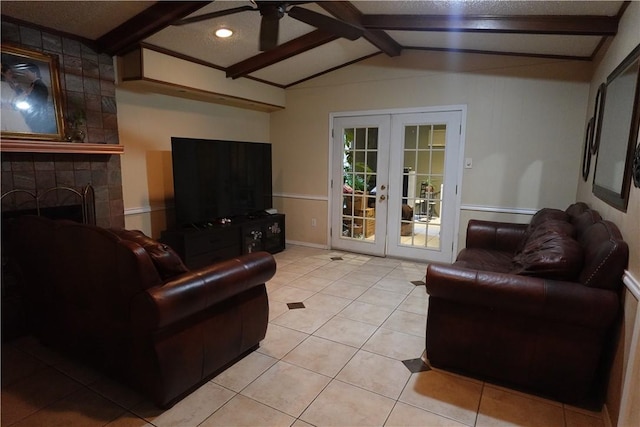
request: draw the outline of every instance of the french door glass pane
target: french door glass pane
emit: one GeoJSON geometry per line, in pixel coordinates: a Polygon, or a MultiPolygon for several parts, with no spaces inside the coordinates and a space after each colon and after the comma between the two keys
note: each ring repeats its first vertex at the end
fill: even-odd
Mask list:
{"type": "Polygon", "coordinates": [[[361,128],[348,128],[343,130],[343,188],[342,195],[343,201],[341,238],[367,240],[375,240],[375,206],[377,175],[377,165],[378,129],[374,127],[365,127],[361,128]]]}
{"type": "Polygon", "coordinates": [[[441,224],[440,215],[442,200],[442,186],[444,175],[444,153],[445,147],[446,125],[407,125],[404,130],[403,193],[401,210],[401,246],[417,246],[441,250],[440,233],[441,224]]]}

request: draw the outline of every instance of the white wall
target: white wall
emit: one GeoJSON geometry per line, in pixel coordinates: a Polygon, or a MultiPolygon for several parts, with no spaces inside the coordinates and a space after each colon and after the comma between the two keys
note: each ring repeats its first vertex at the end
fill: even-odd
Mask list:
{"type": "Polygon", "coordinates": [[[129,229],[140,229],[147,235],[158,238],[162,230],[167,229],[167,214],[170,222],[174,211],[165,209],[167,203],[171,208],[173,201],[173,179],[171,161],[171,136],[214,139],[269,142],[269,114],[265,113],[162,95],[138,92],[117,88],[116,95],[118,110],[118,122],[120,142],[124,147],[122,158],[123,195],[125,211],[125,226],[129,229]]]}
{"type": "MultiPolygon", "coordinates": [[[[630,253],[628,273],[624,280],[628,290],[624,293],[624,313],[620,337],[613,365],[607,396],[607,409],[612,425],[623,427],[640,425],[640,325],[640,188],[631,186],[627,211],[623,212],[611,207],[592,194],[593,171],[597,158],[593,157],[591,163],[592,167],[587,181],[580,179],[577,189],[577,200],[583,201],[599,211],[604,218],[613,222],[619,227],[622,234],[629,245],[630,253]]],[[[618,33],[600,57],[596,65],[590,87],[588,110],[584,120],[585,124],[592,117],[596,93],[600,84],[606,81],[607,77],[635,47],[640,44],[640,2],[632,1],[619,23],[618,33]]]]}
{"type": "MultiPolygon", "coordinates": [[[[546,206],[564,208],[574,201],[588,98],[591,66],[588,62],[418,51],[404,51],[400,57],[391,58],[381,55],[287,89],[287,109],[272,113],[271,129],[277,186],[286,197],[275,201],[283,211],[298,219],[300,227],[287,229],[288,239],[320,245],[327,245],[329,115],[333,112],[467,104],[466,149],[464,156],[473,158],[473,169],[465,169],[462,187],[462,205],[535,209],[546,206]],[[311,226],[310,216],[325,213],[315,228],[311,226]]],[[[465,231],[467,219],[463,215],[459,230],[465,231]]]]}

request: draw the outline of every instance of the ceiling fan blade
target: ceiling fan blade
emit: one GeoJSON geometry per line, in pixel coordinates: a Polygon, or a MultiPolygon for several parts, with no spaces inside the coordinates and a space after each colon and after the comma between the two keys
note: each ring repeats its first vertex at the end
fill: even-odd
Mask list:
{"type": "Polygon", "coordinates": [[[288,11],[288,15],[293,18],[320,29],[351,40],[355,40],[359,38],[363,35],[364,31],[363,29],[355,25],[342,21],[333,18],[301,7],[294,6],[288,11]]]}
{"type": "Polygon", "coordinates": [[[272,16],[263,16],[261,20],[259,44],[259,51],[266,51],[272,49],[276,47],[278,42],[279,23],[279,19],[272,16]]]}
{"type": "Polygon", "coordinates": [[[188,18],[183,19],[175,22],[171,25],[179,26],[201,21],[215,18],[234,14],[246,11],[253,11],[258,9],[248,5],[247,6],[243,6],[224,10],[208,13],[188,18]]]}

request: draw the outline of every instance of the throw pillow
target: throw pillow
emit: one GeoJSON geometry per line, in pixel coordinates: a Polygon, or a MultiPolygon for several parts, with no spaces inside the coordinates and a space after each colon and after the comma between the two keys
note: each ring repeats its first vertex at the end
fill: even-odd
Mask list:
{"type": "Polygon", "coordinates": [[[163,281],[184,273],[189,271],[176,252],[170,247],[148,237],[142,232],[138,230],[112,229],[110,230],[121,238],[121,239],[131,241],[136,243],[143,247],[152,260],[163,281]]]}
{"type": "Polygon", "coordinates": [[[583,261],[583,253],[581,245],[567,234],[554,230],[550,230],[545,233],[537,233],[528,239],[522,251],[513,258],[513,268],[510,273],[559,280],[576,280],[581,270],[583,261]]]}

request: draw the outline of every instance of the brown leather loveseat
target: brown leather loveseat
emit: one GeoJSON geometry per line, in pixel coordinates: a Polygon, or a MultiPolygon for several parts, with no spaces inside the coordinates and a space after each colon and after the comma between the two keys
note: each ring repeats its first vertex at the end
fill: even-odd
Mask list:
{"type": "Polygon", "coordinates": [[[601,391],[598,383],[605,367],[604,363],[620,307],[619,294],[623,273],[628,261],[628,248],[616,226],[583,203],[575,203],[566,210],[544,209],[537,212],[528,225],[472,220],[468,224],[466,247],[451,265],[430,264],[427,269],[426,284],[429,301],[426,341],[426,355],[431,366],[457,371],[566,402],[591,405],[601,391]]]}
{"type": "Polygon", "coordinates": [[[23,291],[23,302],[34,335],[45,344],[85,361],[147,395],[160,407],[168,407],[257,346],[265,336],[268,320],[268,302],[265,284],[275,273],[275,259],[264,251],[218,263],[189,272],[174,251],[137,231],[110,230],[68,221],[56,221],[28,215],[17,219],[4,231],[10,233],[9,257],[16,262],[23,291]]]}

